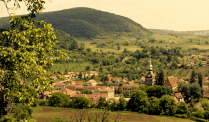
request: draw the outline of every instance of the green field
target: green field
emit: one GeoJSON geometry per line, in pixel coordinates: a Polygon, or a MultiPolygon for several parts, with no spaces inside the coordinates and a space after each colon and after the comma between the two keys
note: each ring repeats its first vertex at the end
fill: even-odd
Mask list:
{"type": "MultiPolygon", "coordinates": [[[[96,110],[90,109],[86,110],[72,109],[67,108],[49,107],[34,107],[33,110],[34,111],[32,115],[37,121],[38,122],[49,122],[60,119],[61,118],[64,120],[72,121],[76,121],[76,117],[78,119],[80,118],[82,113],[84,113],[83,120],[87,121],[87,114],[90,119],[94,119],[94,116],[95,118],[97,114],[100,120],[102,119],[102,114],[101,110],[97,109],[96,110]]],[[[139,114],[135,112],[129,112],[125,111],[123,112],[110,112],[108,116],[108,119],[111,121],[115,121],[117,118],[117,121],[130,122],[177,122],[175,121],[182,122],[193,122],[192,120],[179,118],[166,116],[159,116],[153,115],[139,114]]]]}
{"type": "MultiPolygon", "coordinates": [[[[149,39],[146,38],[138,41],[142,42],[146,42],[144,43],[150,47],[153,46],[155,47],[156,46],[168,48],[181,47],[184,49],[193,48],[205,49],[209,49],[209,44],[204,43],[207,41],[208,41],[208,37],[200,36],[192,36],[180,35],[176,35],[162,34],[157,33],[153,34],[149,37],[156,40],[154,43],[149,42],[149,39]],[[162,42],[162,43],[160,42],[161,40],[162,42]]],[[[87,48],[91,48],[93,52],[94,51],[99,51],[101,50],[105,52],[111,51],[110,52],[120,53],[126,48],[130,51],[132,51],[141,50],[140,46],[135,45],[131,44],[132,43],[136,41],[136,38],[132,38],[124,37],[123,36],[115,39],[110,38],[105,39],[91,39],[93,40],[82,38],[77,38],[78,41],[85,43],[85,47],[87,48]],[[108,40],[114,41],[114,43],[121,43],[125,42],[125,41],[130,43],[130,44],[129,46],[122,46],[121,44],[121,49],[119,50],[116,49],[116,45],[114,48],[115,49],[101,48],[97,48],[96,44],[89,44],[93,41],[97,41],[101,43],[103,41],[104,42],[108,40]]]]}

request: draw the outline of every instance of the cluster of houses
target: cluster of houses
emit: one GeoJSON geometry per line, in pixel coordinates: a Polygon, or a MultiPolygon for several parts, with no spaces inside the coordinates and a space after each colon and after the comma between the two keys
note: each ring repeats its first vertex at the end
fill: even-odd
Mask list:
{"type": "MultiPolygon", "coordinates": [[[[65,94],[71,98],[81,97],[85,97],[89,99],[94,103],[96,104],[98,101],[100,97],[105,97],[107,101],[110,98],[115,98],[115,90],[119,90],[119,86],[108,86],[106,85],[113,84],[122,84],[122,87],[121,87],[123,91],[131,90],[135,90],[140,84],[144,84],[148,86],[152,86],[155,85],[155,73],[153,72],[153,68],[150,59],[150,65],[148,74],[144,77],[144,76],[141,77],[140,82],[126,81],[124,78],[120,77],[112,77],[110,74],[106,76],[108,76],[109,80],[102,82],[98,82],[93,79],[90,80],[84,83],[83,81],[72,81],[66,85],[64,83],[60,82],[55,82],[52,84],[53,88],[52,91],[55,92],[61,92],[65,94]],[[93,94],[85,94],[81,92],[85,90],[91,90],[93,94]]],[[[176,102],[177,103],[184,102],[183,96],[182,95],[178,90],[177,85],[178,87],[178,83],[186,83],[188,84],[190,79],[188,78],[187,80],[179,79],[178,78],[173,76],[169,76],[164,83],[163,86],[167,86],[171,87],[173,91],[173,95],[171,96],[176,102]]],[[[67,75],[64,75],[65,79],[74,79],[79,77],[82,73],[82,77],[85,77],[99,74],[95,71],[90,71],[89,73],[81,72],[70,72],[69,71],[67,75]]],[[[45,92],[44,95],[44,99],[46,99],[51,96],[51,92],[45,92]]],[[[205,85],[203,85],[203,91],[208,91],[209,87],[205,85]]],[[[205,76],[204,83],[209,83],[209,78],[205,76]]],[[[56,75],[54,74],[50,77],[54,79],[56,75]]],[[[196,81],[198,82],[197,78],[196,81]]]]}
{"type": "MultiPolygon", "coordinates": [[[[199,55],[190,55],[192,56],[187,56],[188,62],[183,61],[185,62],[184,63],[182,62],[182,64],[181,64],[177,64],[177,67],[180,68],[183,66],[181,65],[183,64],[189,68],[190,67],[192,67],[196,65],[194,64],[199,64],[199,62],[201,66],[209,66],[209,64],[207,64],[207,61],[209,61],[209,58],[206,54],[205,56],[199,55]],[[199,60],[194,60],[196,59],[201,59],[199,60]]],[[[168,63],[167,66],[167,67],[171,67],[172,65],[172,63],[168,63]]]]}
{"type": "MultiPolygon", "coordinates": [[[[89,99],[93,102],[91,103],[97,104],[98,101],[100,97],[104,97],[107,101],[108,100],[111,98],[115,98],[115,91],[119,89],[119,86],[107,86],[104,84],[113,83],[117,84],[122,83],[124,83],[121,88],[123,89],[123,91],[129,90],[133,90],[138,87],[138,84],[134,84],[132,81],[126,82],[126,80],[119,78],[110,78],[109,80],[103,83],[104,82],[98,82],[93,79],[90,80],[84,83],[83,81],[72,81],[66,85],[64,83],[60,82],[56,82],[52,83],[53,88],[51,92],[48,91],[44,92],[43,96],[40,96],[40,98],[47,99],[50,97],[51,97],[52,93],[57,92],[61,92],[65,94],[71,98],[82,97],[84,97],[89,99]],[[81,92],[85,90],[89,90],[93,93],[91,94],[85,94],[81,92]]],[[[113,102],[112,100],[110,103],[113,102]]]]}
{"type": "MultiPolygon", "coordinates": [[[[94,75],[96,76],[99,74],[95,71],[90,71],[89,73],[81,72],[68,72],[67,75],[63,75],[64,79],[65,77],[65,80],[69,81],[68,80],[79,78],[81,75],[82,78],[86,77],[90,77],[94,75]]],[[[52,79],[57,80],[59,77],[55,74],[53,74],[49,77],[52,79]]]]}

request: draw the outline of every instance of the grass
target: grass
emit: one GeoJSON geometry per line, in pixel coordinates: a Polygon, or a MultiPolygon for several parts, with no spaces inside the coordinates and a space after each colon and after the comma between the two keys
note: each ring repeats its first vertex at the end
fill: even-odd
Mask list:
{"type": "Polygon", "coordinates": [[[75,63],[61,64],[54,64],[51,69],[53,71],[58,72],[56,71],[65,72],[65,70],[77,72],[84,71],[86,67],[86,66],[90,66],[91,64],[88,62],[85,62],[81,63],[75,63]]]}
{"type": "MultiPolygon", "coordinates": [[[[99,114],[99,118],[101,121],[102,115],[101,109],[91,109],[83,110],[67,108],[51,107],[33,107],[34,112],[33,112],[32,116],[38,121],[36,122],[50,122],[57,119],[62,118],[65,120],[71,120],[73,117],[75,122],[75,117],[78,118],[80,118],[82,112],[84,112],[86,116],[88,112],[89,117],[93,120],[97,113],[98,116],[99,114]]],[[[153,115],[139,114],[135,112],[125,111],[121,112],[110,112],[110,114],[108,116],[109,120],[113,121],[116,120],[117,115],[118,117],[118,121],[131,122],[172,122],[176,121],[181,122],[192,122],[192,120],[179,118],[166,116],[159,116],[153,115]]],[[[83,118],[85,118],[85,120],[87,120],[87,116],[83,118]]]]}

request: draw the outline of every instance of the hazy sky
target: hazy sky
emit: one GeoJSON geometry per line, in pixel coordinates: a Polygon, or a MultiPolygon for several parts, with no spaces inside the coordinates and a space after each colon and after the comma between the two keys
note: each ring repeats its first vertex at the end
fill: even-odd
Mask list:
{"type": "MultiPolygon", "coordinates": [[[[200,30],[209,30],[209,0],[51,0],[52,3],[46,0],[45,8],[44,12],[53,11],[71,8],[76,7],[89,7],[108,12],[113,13],[127,17],[142,25],[142,26],[146,28],[161,29],[175,30],[179,31],[200,30]]],[[[0,17],[8,16],[7,10],[2,2],[0,2],[0,17]]],[[[27,12],[24,4],[21,4],[22,8],[14,11],[16,15],[21,14],[26,14],[27,12]]]]}

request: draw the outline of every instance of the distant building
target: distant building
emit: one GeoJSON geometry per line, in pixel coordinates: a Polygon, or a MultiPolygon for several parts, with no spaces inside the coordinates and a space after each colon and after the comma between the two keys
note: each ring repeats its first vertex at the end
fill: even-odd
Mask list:
{"type": "Polygon", "coordinates": [[[145,80],[145,85],[149,86],[153,86],[155,83],[155,75],[153,71],[153,68],[151,63],[151,59],[150,58],[150,62],[149,73],[146,75],[145,80]]]}
{"type": "Polygon", "coordinates": [[[168,77],[163,85],[164,86],[168,86],[172,88],[172,90],[176,89],[178,85],[178,83],[177,85],[178,79],[176,77],[172,76],[168,77]]]}

